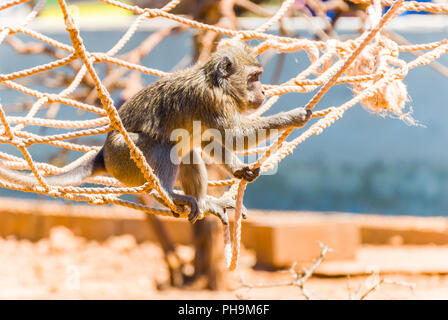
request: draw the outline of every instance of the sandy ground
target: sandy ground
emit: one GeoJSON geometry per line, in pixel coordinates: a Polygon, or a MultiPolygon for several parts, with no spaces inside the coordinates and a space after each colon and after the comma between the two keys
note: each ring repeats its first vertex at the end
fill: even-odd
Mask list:
{"type": "MultiPolygon", "coordinates": [[[[304,299],[298,287],[247,288],[241,287],[240,276],[248,283],[261,283],[268,284],[292,279],[289,272],[253,270],[254,257],[248,252],[243,252],[240,271],[229,273],[229,290],[219,291],[166,289],[161,291],[157,289],[157,284],[165,281],[167,277],[160,248],[152,242],[136,244],[134,237],[129,235],[114,237],[105,242],[87,241],[83,238],[75,237],[68,229],[58,227],[53,229],[49,238],[33,243],[27,240],[0,239],[0,299],[7,299],[236,299],[304,299]]],[[[448,299],[448,275],[401,274],[397,273],[380,276],[384,279],[415,284],[415,288],[411,289],[406,285],[384,283],[373,292],[367,295],[367,299],[448,299]]],[[[342,277],[313,277],[307,281],[305,287],[313,299],[347,299],[351,296],[356,299],[366,293],[369,287],[380,279],[375,275],[370,276],[342,277]]],[[[381,260],[381,249],[365,247],[362,254],[369,256],[369,250],[381,260]]],[[[180,247],[179,254],[188,260],[193,253],[190,247],[180,247]]],[[[404,259],[406,250],[402,250],[400,259],[404,259]]],[[[392,248],[383,248],[390,253],[392,248]]],[[[401,250],[395,246],[394,250],[401,250]]]]}

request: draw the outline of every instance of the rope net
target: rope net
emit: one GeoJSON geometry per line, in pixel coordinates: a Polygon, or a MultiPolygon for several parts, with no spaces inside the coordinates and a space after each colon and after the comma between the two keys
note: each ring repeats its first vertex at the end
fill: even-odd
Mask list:
{"type": "MultiPolygon", "coordinates": [[[[58,0],[64,19],[66,30],[70,36],[71,46],[28,28],[29,24],[46,2],[40,0],[22,23],[12,26],[0,26],[0,44],[9,36],[16,34],[25,34],[66,53],[57,60],[30,68],[7,74],[0,74],[0,83],[37,99],[24,117],[7,116],[0,103],[0,143],[12,145],[22,152],[23,158],[1,151],[2,166],[17,169],[31,170],[40,184],[30,188],[0,180],[0,187],[90,203],[96,205],[115,204],[143,211],[149,214],[171,216],[174,211],[184,218],[189,214],[180,210],[165,191],[140,150],[136,147],[122,123],[109,92],[93,66],[101,62],[163,78],[165,72],[140,65],[132,57],[128,60],[114,57],[127,43],[145,20],[160,17],[174,21],[185,27],[190,27],[228,36],[219,42],[221,46],[231,45],[232,41],[245,41],[256,38],[261,42],[254,48],[259,55],[269,49],[279,53],[306,52],[311,64],[293,78],[279,85],[264,85],[266,95],[271,98],[249,117],[259,117],[276,103],[281,95],[293,92],[317,92],[305,107],[312,110],[333,85],[346,83],[351,85],[355,96],[342,105],[314,111],[313,118],[320,118],[294,140],[286,141],[292,130],[285,130],[272,145],[248,150],[244,154],[261,154],[258,160],[251,164],[253,168],[261,168],[261,173],[271,169],[309,137],[320,134],[342,116],[347,110],[360,103],[367,109],[381,115],[391,114],[410,123],[415,123],[410,114],[405,112],[408,91],[402,81],[409,71],[415,67],[430,64],[448,51],[448,39],[435,42],[415,45],[399,45],[381,32],[385,25],[405,11],[426,11],[434,13],[448,13],[448,5],[398,0],[349,0],[356,3],[369,5],[367,27],[359,37],[345,41],[333,39],[322,42],[276,35],[265,32],[281,21],[293,4],[295,0],[286,0],[271,18],[255,30],[236,30],[202,23],[170,12],[182,0],[173,0],[160,9],[145,9],[113,0],[98,0],[104,3],[124,9],[138,15],[126,32],[108,52],[89,52],[84,45],[79,29],[68,8],[65,0],[58,0]],[[91,178],[88,182],[93,183],[94,187],[57,186],[49,185],[44,176],[66,172],[95,155],[99,147],[66,141],[72,139],[103,134],[112,130],[119,131],[129,146],[131,156],[146,178],[147,183],[138,187],[126,187],[114,178],[103,176],[91,178]],[[65,66],[78,60],[82,64],[76,75],[63,90],[57,94],[38,91],[13,81],[65,66]],[[35,162],[28,148],[36,144],[45,144],[64,149],[84,152],[82,156],[62,168],[47,163],[35,162]],[[42,106],[56,103],[65,104],[97,115],[94,119],[69,121],[35,117],[42,106]],[[79,101],[70,97],[87,76],[93,81],[101,106],[79,101]],[[153,193],[166,205],[167,209],[154,208],[122,199],[123,194],[153,193]],[[67,129],[68,132],[49,135],[39,135],[23,130],[29,125],[67,129]],[[408,63],[399,57],[401,52],[418,52],[417,57],[408,63]],[[391,6],[383,16],[382,6],[391,6]]],[[[228,225],[224,225],[225,254],[228,268],[232,270],[237,267],[240,246],[243,197],[247,182],[233,178],[225,180],[209,181],[209,187],[222,186],[229,187],[222,197],[236,198],[236,204],[233,233],[228,225]]],[[[26,0],[13,0],[0,4],[0,11],[30,1],[26,0]]],[[[158,35],[163,38],[163,32],[158,35]]]]}

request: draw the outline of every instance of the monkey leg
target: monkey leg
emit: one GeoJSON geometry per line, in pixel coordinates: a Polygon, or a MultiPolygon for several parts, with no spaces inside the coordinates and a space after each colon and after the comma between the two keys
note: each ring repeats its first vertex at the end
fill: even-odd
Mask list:
{"type": "MultiPolygon", "coordinates": [[[[217,198],[207,195],[207,186],[208,180],[206,167],[199,150],[194,150],[187,154],[179,166],[179,174],[178,176],[183,190],[186,195],[191,195],[197,199],[200,210],[205,213],[209,213],[216,216],[225,224],[229,223],[227,214],[226,213],[226,209],[235,209],[235,200],[228,198],[217,198]]],[[[246,211],[243,207],[243,215],[246,216],[246,211]]]]}
{"type": "Polygon", "coordinates": [[[182,207],[187,206],[191,209],[188,218],[191,223],[195,223],[198,218],[200,213],[200,209],[198,205],[198,200],[193,197],[195,196],[177,194],[173,190],[174,183],[179,169],[179,165],[175,164],[170,157],[173,146],[172,144],[165,145],[159,144],[150,145],[151,147],[146,149],[144,153],[147,160],[150,165],[159,179],[163,188],[167,191],[175,204],[182,207]]]}
{"type": "MultiPolygon", "coordinates": [[[[137,146],[142,150],[149,165],[150,165],[165,191],[169,194],[175,204],[182,207],[187,206],[190,208],[189,220],[193,223],[197,220],[200,212],[197,200],[191,196],[174,193],[173,187],[179,166],[170,157],[173,144],[169,143],[164,144],[154,140],[142,133],[131,133],[129,135],[137,146]]],[[[106,141],[104,148],[104,158],[106,171],[111,175],[123,183],[129,186],[140,186],[146,182],[145,178],[131,157],[129,148],[121,135],[116,132],[111,132],[106,141]]],[[[163,202],[159,197],[154,197],[159,201],[163,202]]]]}

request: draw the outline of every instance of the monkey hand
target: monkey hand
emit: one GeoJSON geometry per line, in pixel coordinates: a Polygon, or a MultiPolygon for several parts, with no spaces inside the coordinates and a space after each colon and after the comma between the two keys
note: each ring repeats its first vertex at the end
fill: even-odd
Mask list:
{"type": "MultiPolygon", "coordinates": [[[[197,201],[194,197],[186,195],[177,194],[175,193],[171,193],[170,195],[175,205],[176,205],[182,210],[180,211],[184,211],[186,206],[190,208],[190,212],[188,216],[188,220],[192,223],[195,223],[199,217],[200,213],[200,210],[197,201]]],[[[173,212],[173,216],[178,217],[179,215],[173,212]]]]}
{"type": "Polygon", "coordinates": [[[291,118],[292,122],[295,127],[301,127],[305,125],[311,117],[312,115],[312,111],[308,109],[302,108],[298,108],[288,112],[288,113],[291,118]]]}
{"type": "Polygon", "coordinates": [[[244,167],[234,171],[233,174],[236,178],[241,179],[243,179],[249,182],[251,182],[253,181],[259,176],[260,172],[260,168],[257,168],[253,169],[248,166],[244,165],[244,167]]]}

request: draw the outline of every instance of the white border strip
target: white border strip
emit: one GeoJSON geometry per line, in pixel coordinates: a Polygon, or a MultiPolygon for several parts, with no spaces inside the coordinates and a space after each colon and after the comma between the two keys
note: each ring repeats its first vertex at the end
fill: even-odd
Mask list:
{"type": "MultiPolygon", "coordinates": [[[[414,14],[409,14],[397,18],[390,23],[386,28],[387,30],[425,33],[437,31],[438,32],[448,31],[448,15],[438,15],[430,14],[426,15],[414,14]]],[[[136,16],[107,16],[103,17],[81,17],[79,20],[79,26],[84,31],[122,31],[127,29],[131,24],[135,20],[136,16]]],[[[30,24],[30,28],[37,31],[48,33],[58,33],[65,32],[65,27],[62,18],[37,18],[30,24]]],[[[164,18],[155,18],[143,22],[138,30],[145,31],[153,31],[162,28],[171,27],[179,25],[178,23],[164,18]]],[[[336,30],[348,32],[359,30],[361,23],[360,19],[353,17],[343,17],[337,23],[336,30]]],[[[305,32],[310,30],[309,23],[302,18],[286,18],[285,25],[288,29],[305,32]]],[[[266,18],[238,18],[240,25],[243,29],[252,30],[266,22],[266,18]]],[[[17,14],[16,16],[2,17],[1,25],[16,25],[17,21],[21,21],[21,17],[17,14]]],[[[314,26],[323,28],[324,24],[320,18],[313,17],[314,26]]],[[[278,29],[275,27],[270,30],[278,29]]]]}

